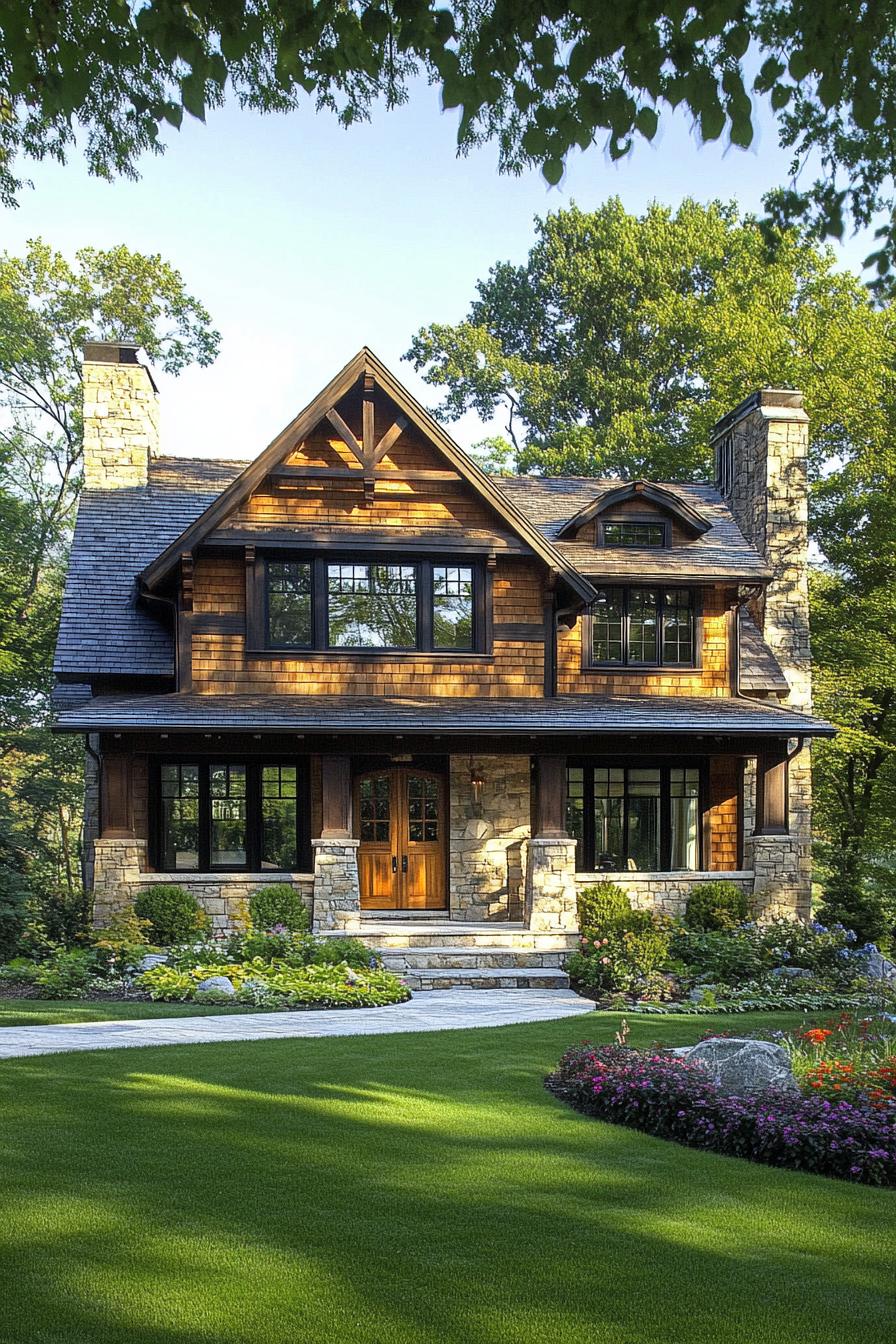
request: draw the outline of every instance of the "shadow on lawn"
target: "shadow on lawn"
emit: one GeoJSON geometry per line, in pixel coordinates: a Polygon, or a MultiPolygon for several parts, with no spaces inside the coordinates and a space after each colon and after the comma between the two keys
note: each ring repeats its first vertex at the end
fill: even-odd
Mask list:
{"type": "Polygon", "coordinates": [[[505,1341],[640,1343],[789,1344],[886,1338],[893,1243],[885,1244],[895,1207],[891,1195],[701,1154],[567,1112],[540,1088],[545,1066],[582,1027],[540,1027],[474,1033],[316,1042],[287,1041],[18,1061],[2,1080],[4,1202],[13,1212],[0,1231],[0,1264],[23,1325],[3,1340],[167,1344],[198,1340],[330,1341],[346,1337],[365,1343],[505,1341]]]}

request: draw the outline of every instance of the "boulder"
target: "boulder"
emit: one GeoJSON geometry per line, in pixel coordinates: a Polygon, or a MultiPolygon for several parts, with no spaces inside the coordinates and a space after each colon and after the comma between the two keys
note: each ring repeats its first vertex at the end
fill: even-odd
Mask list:
{"type": "Polygon", "coordinates": [[[812,970],[805,968],[793,966],[780,966],[775,968],[770,972],[773,976],[791,979],[807,978],[811,978],[815,975],[812,970]]]}
{"type": "Polygon", "coordinates": [[[726,1093],[734,1095],[750,1095],[773,1089],[799,1095],[799,1088],[793,1075],[787,1051],[781,1046],[770,1042],[741,1038],[710,1038],[691,1048],[686,1057],[689,1063],[697,1063],[707,1070],[717,1085],[726,1093]]]}
{"type": "Polygon", "coordinates": [[[197,985],[197,991],[214,991],[223,994],[232,996],[236,993],[235,988],[229,977],[221,975],[207,977],[197,985]]]}
{"type": "Polygon", "coordinates": [[[154,954],[150,953],[143,956],[137,964],[135,969],[139,972],[144,972],[167,963],[168,959],[167,954],[154,954]]]}
{"type": "Polygon", "coordinates": [[[896,982],[896,965],[882,954],[874,944],[869,943],[859,950],[858,956],[862,958],[864,973],[870,978],[890,982],[896,982]]]}

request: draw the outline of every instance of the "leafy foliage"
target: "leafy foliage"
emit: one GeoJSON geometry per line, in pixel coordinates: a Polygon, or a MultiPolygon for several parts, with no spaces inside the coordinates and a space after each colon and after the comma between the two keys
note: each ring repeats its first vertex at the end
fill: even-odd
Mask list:
{"type": "Polygon", "coordinates": [[[179,970],[169,966],[158,966],[144,973],[137,982],[155,999],[166,1001],[233,1002],[269,1008],[313,1006],[329,1007],[340,1006],[351,1007],[378,1006],[405,1001],[410,995],[404,985],[391,973],[378,969],[355,970],[344,961],[331,965],[294,966],[280,961],[268,962],[258,958],[252,961],[220,965],[198,965],[189,970],[179,970]],[[236,996],[222,1000],[205,991],[197,992],[198,984],[212,975],[227,975],[237,991],[236,996]]]}
{"type": "Polygon", "coordinates": [[[745,892],[733,882],[724,880],[715,880],[694,885],[688,898],[684,919],[685,924],[691,928],[704,931],[731,929],[745,922],[749,915],[749,901],[745,892]]]}
{"type": "Polygon", "coordinates": [[[606,925],[628,916],[631,912],[631,903],[625,891],[616,884],[608,882],[600,882],[579,890],[577,896],[577,908],[579,927],[600,931],[606,925]]]}
{"type": "MultiPolygon", "coordinates": [[[[14,156],[65,159],[81,126],[88,165],[97,176],[134,175],[140,155],[162,150],[161,130],[180,127],[185,112],[201,120],[230,92],[244,108],[282,113],[313,103],[334,112],[345,126],[367,117],[377,101],[390,108],[406,101],[412,82],[421,76],[440,87],[443,107],[459,109],[459,148],[495,139],[505,172],[538,163],[548,184],[560,182],[569,152],[598,142],[614,160],[629,154],[637,140],[651,141],[672,108],[688,111],[699,140],[752,144],[756,103],[767,103],[778,120],[780,143],[793,151],[792,181],[770,201],[771,220],[807,219],[818,236],[842,234],[847,219],[861,225],[892,206],[894,17],[891,4],[842,6],[830,0],[764,0],[699,8],[624,0],[614,6],[520,4],[515,0],[312,0],[299,8],[282,0],[231,0],[211,6],[152,0],[136,6],[105,0],[86,6],[67,0],[38,0],[28,6],[7,6],[0,22],[0,83],[5,89],[6,113],[0,122],[0,199],[10,204],[21,187],[14,156]],[[820,177],[805,185],[796,175],[810,152],[821,160],[820,177]]],[[[890,233],[884,228],[878,267],[885,272],[890,233]]]]}
{"type": "Polygon", "coordinates": [[[173,946],[199,934],[208,928],[209,919],[193,894],[177,884],[155,884],[140,891],[134,902],[134,910],[139,919],[147,922],[153,942],[161,946],[173,946]]]}
{"type": "Polygon", "coordinates": [[[271,930],[278,926],[290,932],[306,932],[309,927],[308,911],[300,895],[290,883],[277,883],[268,885],[253,892],[249,899],[249,909],[252,928],[258,931],[271,930]]]}

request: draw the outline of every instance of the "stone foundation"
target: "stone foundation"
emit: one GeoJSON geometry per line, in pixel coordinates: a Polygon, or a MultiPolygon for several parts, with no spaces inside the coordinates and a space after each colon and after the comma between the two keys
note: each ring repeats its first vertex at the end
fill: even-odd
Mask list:
{"type": "Polygon", "coordinates": [[[347,935],[356,935],[360,930],[360,896],[357,859],[358,840],[346,838],[328,838],[312,840],[314,855],[313,899],[313,928],[315,932],[334,931],[347,935]]]}
{"type": "Polygon", "coordinates": [[[628,896],[633,908],[651,910],[674,917],[683,917],[690,892],[701,883],[720,880],[731,881],[751,896],[753,892],[753,872],[743,871],[713,872],[645,873],[621,872],[577,873],[575,879],[578,890],[604,882],[609,882],[620,886],[628,896]]]}
{"type": "Polygon", "coordinates": [[[529,840],[526,870],[525,922],[531,932],[573,932],[578,928],[575,865],[576,844],[573,839],[536,837],[529,840]]]}
{"type": "Polygon", "coordinates": [[[146,842],[135,838],[97,838],[93,845],[93,890],[94,906],[93,919],[95,927],[103,927],[113,912],[133,902],[145,866],[146,842]]]}
{"type": "Polygon", "coordinates": [[[451,758],[449,787],[450,803],[449,859],[450,919],[462,921],[506,921],[522,914],[525,848],[530,832],[530,756],[473,756],[472,768],[484,782],[479,803],[474,801],[470,784],[471,758],[456,756],[451,758]]]}

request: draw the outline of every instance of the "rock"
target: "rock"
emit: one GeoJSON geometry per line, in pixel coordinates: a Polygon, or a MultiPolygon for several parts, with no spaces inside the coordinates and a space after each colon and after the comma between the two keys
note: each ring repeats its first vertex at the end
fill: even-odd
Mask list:
{"type": "Polygon", "coordinates": [[[775,967],[771,972],[773,976],[793,979],[802,978],[813,978],[814,972],[806,968],[786,966],[775,967]]]}
{"type": "Polygon", "coordinates": [[[227,995],[235,995],[235,988],[229,977],[221,975],[208,977],[199,983],[197,987],[197,991],[213,991],[227,995]]]}
{"type": "Polygon", "coordinates": [[[719,1087],[726,1093],[734,1095],[749,1095],[773,1089],[799,1095],[799,1089],[793,1075],[788,1054],[782,1046],[770,1042],[740,1038],[710,1038],[691,1048],[687,1056],[688,1063],[698,1063],[705,1068],[719,1087]]]}
{"type": "Polygon", "coordinates": [[[163,954],[154,954],[150,953],[143,956],[137,964],[135,969],[139,972],[144,972],[167,963],[168,959],[167,955],[163,954]]]}
{"type": "Polygon", "coordinates": [[[345,975],[346,983],[350,985],[354,985],[358,983],[360,978],[353,969],[347,968],[345,975]]]}
{"type": "Polygon", "coordinates": [[[886,958],[873,943],[868,943],[856,953],[863,961],[865,974],[870,978],[890,982],[896,982],[896,964],[886,958]]]}

